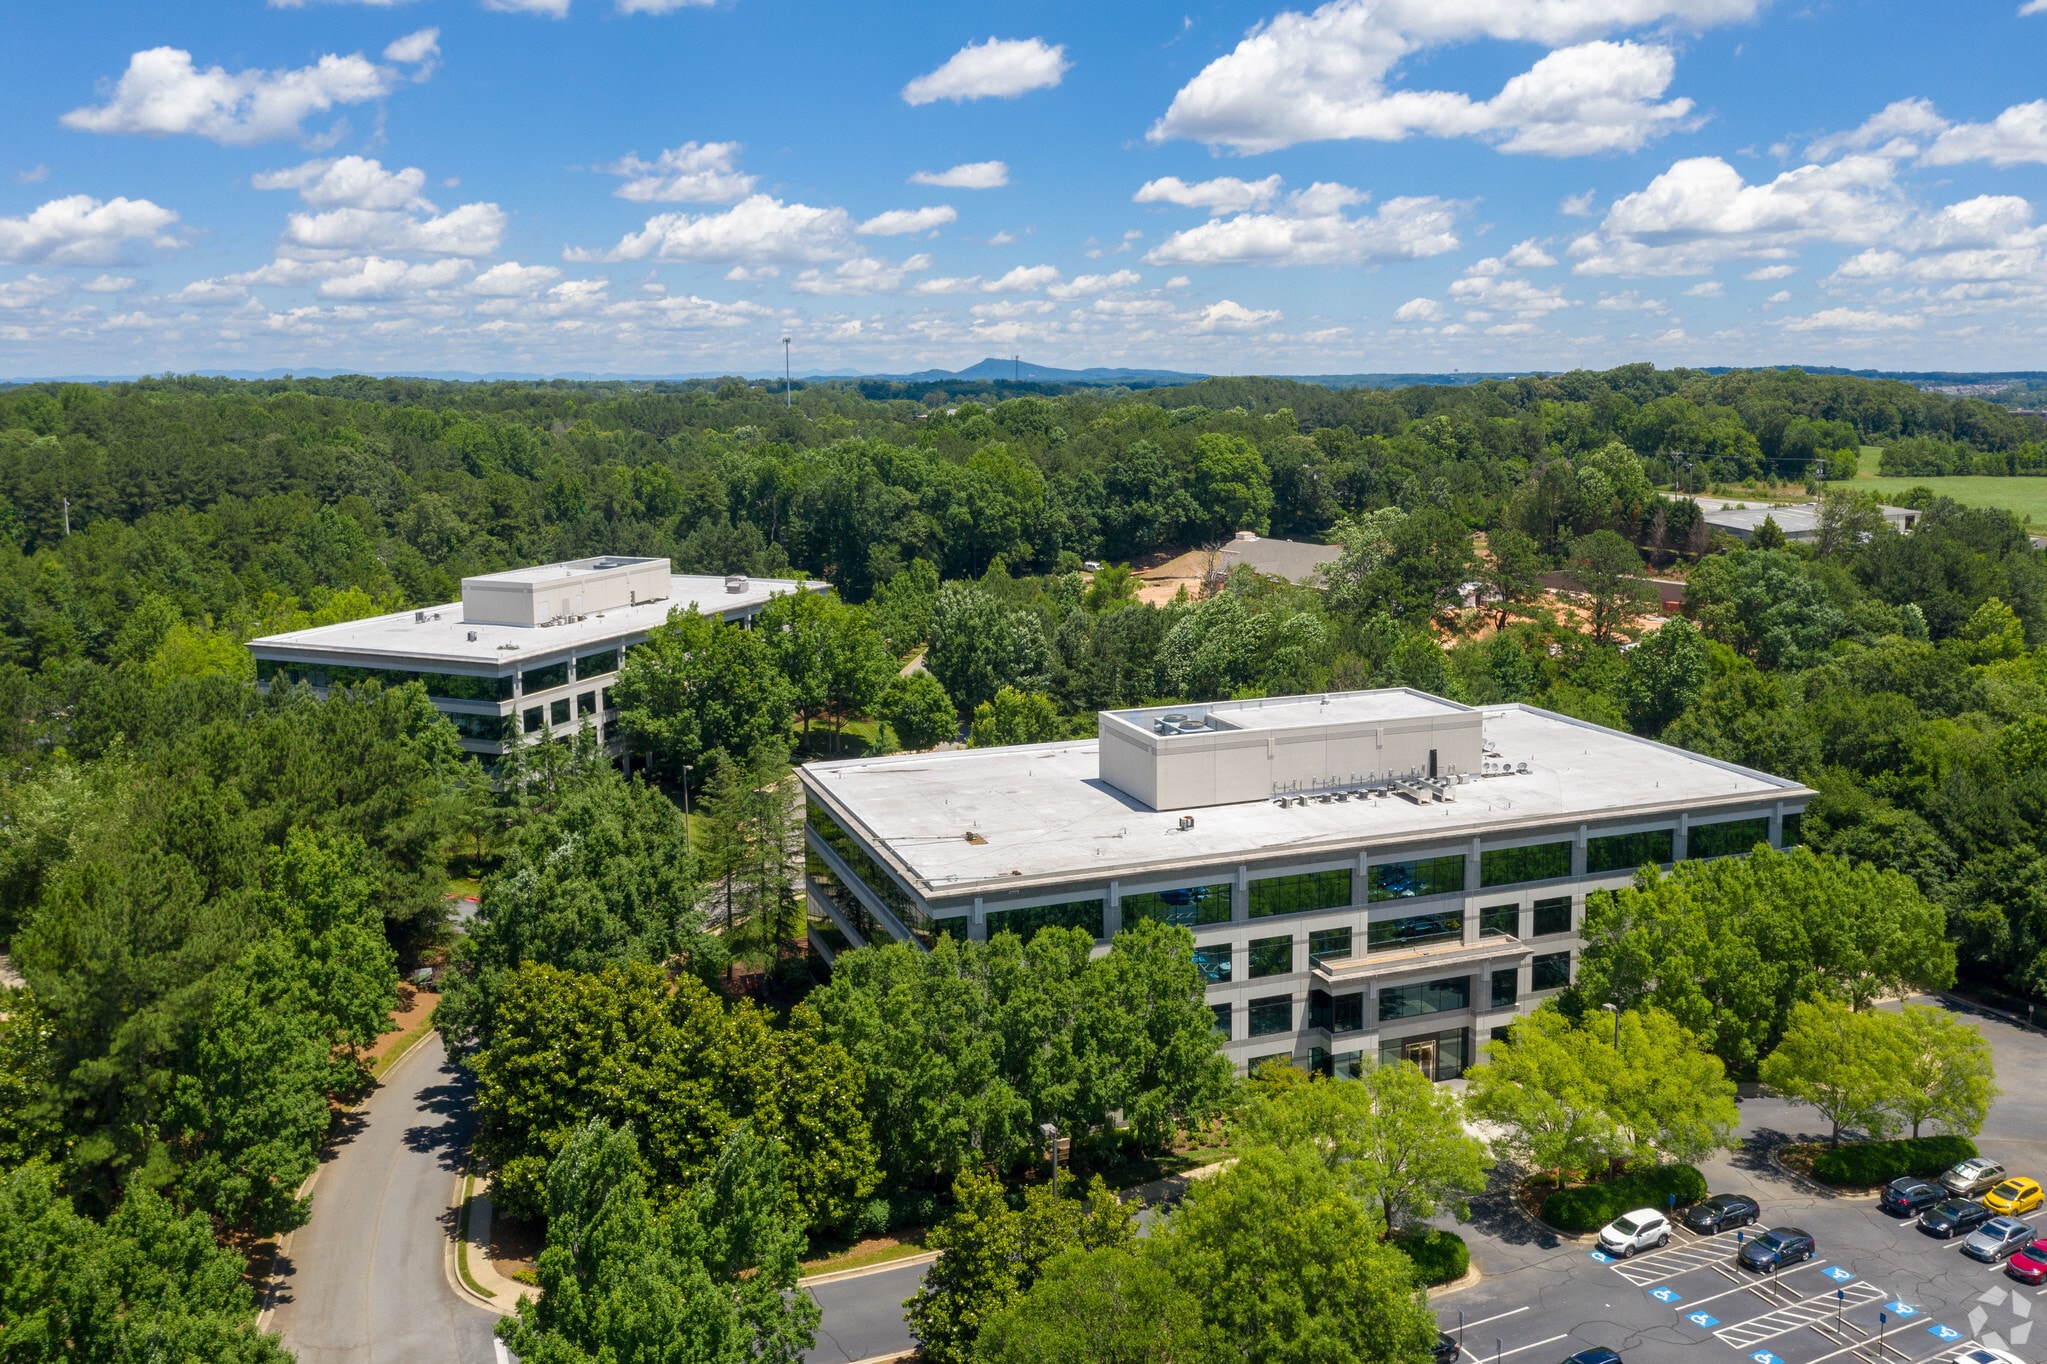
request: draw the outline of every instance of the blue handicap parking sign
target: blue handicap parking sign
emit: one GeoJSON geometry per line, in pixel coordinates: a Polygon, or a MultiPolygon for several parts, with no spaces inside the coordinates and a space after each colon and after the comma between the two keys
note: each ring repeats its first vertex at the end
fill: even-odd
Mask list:
{"type": "Polygon", "coordinates": [[[1963,1333],[1956,1329],[1943,1324],[1935,1324],[1928,1327],[1928,1331],[1944,1343],[1951,1342],[1961,1339],[1963,1333]]]}
{"type": "Polygon", "coordinates": [[[1666,1287],[1662,1287],[1651,1290],[1650,1296],[1667,1304],[1676,1304],[1682,1300],[1681,1296],[1673,1289],[1666,1287]]]}
{"type": "Polygon", "coordinates": [[[1608,1264],[1613,1262],[1613,1257],[1609,1256],[1603,1252],[1598,1250],[1588,1252],[1590,1258],[1599,1263],[1604,1264],[1608,1264]]]}
{"type": "Polygon", "coordinates": [[[1780,1358],[1767,1350],[1759,1350],[1751,1354],[1750,1359],[1757,1364],[1785,1364],[1780,1358]]]}
{"type": "Polygon", "coordinates": [[[1687,1314],[1686,1320],[1703,1329],[1711,1329],[1719,1324],[1718,1319],[1703,1310],[1687,1314]]]}
{"type": "Polygon", "coordinates": [[[1838,1283],[1844,1283],[1852,1281],[1857,1277],[1840,1266],[1830,1266],[1822,1270],[1825,1276],[1838,1283]]]}
{"type": "Polygon", "coordinates": [[[1893,1301],[1885,1304],[1885,1310],[1900,1318],[1909,1318],[1918,1314],[1918,1309],[1900,1301],[1893,1301]]]}

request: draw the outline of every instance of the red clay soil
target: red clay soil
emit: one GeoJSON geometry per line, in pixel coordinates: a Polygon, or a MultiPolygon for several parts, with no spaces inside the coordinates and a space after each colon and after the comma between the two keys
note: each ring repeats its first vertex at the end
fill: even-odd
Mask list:
{"type": "Polygon", "coordinates": [[[399,1003],[388,1016],[396,1026],[394,1030],[382,1034],[368,1052],[365,1059],[373,1063],[388,1053],[404,1039],[406,1033],[431,1016],[440,999],[439,993],[400,983],[398,987],[399,1003]]]}

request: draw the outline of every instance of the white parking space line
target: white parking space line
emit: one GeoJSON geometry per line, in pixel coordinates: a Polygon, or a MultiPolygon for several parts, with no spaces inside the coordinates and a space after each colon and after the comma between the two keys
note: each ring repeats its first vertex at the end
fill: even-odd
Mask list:
{"type": "MultiPolygon", "coordinates": [[[[1736,1287],[1708,1297],[1689,1299],[1682,1305],[1693,1310],[1702,1305],[1745,1291],[1752,1291],[1767,1287],[1772,1281],[1772,1275],[1760,1274],[1746,1282],[1740,1283],[1736,1287]]],[[[1781,1271],[1776,1277],[1781,1279],[1810,1268],[1817,1268],[1829,1262],[1813,1260],[1788,1271],[1781,1271]]]]}
{"type": "Polygon", "coordinates": [[[1856,1280],[1840,1289],[1841,1297],[1824,1292],[1775,1309],[1759,1317],[1714,1331],[1717,1337],[1735,1349],[1748,1349],[1763,1342],[1821,1323],[1830,1324],[1843,1307],[1855,1308],[1886,1300],[1885,1292],[1862,1280],[1856,1280]]]}
{"type": "Polygon", "coordinates": [[[1464,1329],[1470,1329],[1501,1320],[1531,1310],[1529,1306],[1525,1305],[1495,1315],[1462,1324],[1464,1329]]]}
{"type": "Polygon", "coordinates": [[[1490,1356],[1482,1357],[1472,1352],[1467,1345],[1464,1352],[1477,1364],[1484,1364],[1484,1358],[1499,1359],[1511,1357],[1520,1353],[1554,1343],[1568,1338],[1568,1333],[1563,1333],[1509,1350],[1498,1352],[1490,1356]]]}
{"type": "Polygon", "coordinates": [[[1712,1239],[1702,1239],[1693,1243],[1665,1248],[1634,1259],[1616,1260],[1609,1267],[1635,1287],[1646,1287],[1732,1258],[1731,1241],[1722,1243],[1712,1239]]]}
{"type": "MultiPolygon", "coordinates": [[[[1936,1361],[1952,1361],[1968,1350],[1979,1347],[1979,1342],[1972,1340],[1945,1345],[1934,1353],[1918,1360],[1904,1361],[1904,1351],[1898,1349],[1890,1342],[1901,1333],[1893,1332],[1884,1339],[1884,1353],[1886,1358],[1895,1352],[1905,1364],[1932,1364],[1936,1361]]],[[[1875,1349],[1877,1342],[1876,1337],[1872,1336],[1808,1361],[1802,1364],[1824,1364],[1840,1355],[1875,1349]]]]}

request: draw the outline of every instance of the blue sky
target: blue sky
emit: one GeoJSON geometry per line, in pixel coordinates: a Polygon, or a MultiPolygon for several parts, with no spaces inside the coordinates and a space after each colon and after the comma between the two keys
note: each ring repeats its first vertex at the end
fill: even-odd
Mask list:
{"type": "Polygon", "coordinates": [[[770,370],[792,336],[797,370],[950,368],[1017,351],[1037,363],[1293,373],[1793,362],[1901,368],[2047,368],[2046,0],[1822,0],[1335,0],[1328,4],[787,5],[764,0],[253,0],[178,4],[80,0],[15,8],[0,44],[0,375],[112,374],[207,368],[673,373],[770,370]]]}

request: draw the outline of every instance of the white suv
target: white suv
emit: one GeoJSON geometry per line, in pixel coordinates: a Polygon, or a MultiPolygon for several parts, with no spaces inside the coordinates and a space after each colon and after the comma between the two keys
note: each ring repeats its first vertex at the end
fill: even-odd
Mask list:
{"type": "Polygon", "coordinates": [[[1664,1246],[1670,1238],[1670,1227],[1664,1213],[1645,1207],[1623,1215],[1601,1229],[1598,1238],[1600,1247],[1609,1254],[1626,1258],[1639,1250],[1664,1246]]]}

